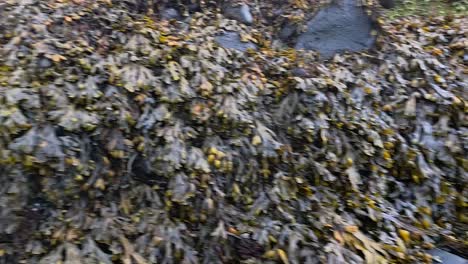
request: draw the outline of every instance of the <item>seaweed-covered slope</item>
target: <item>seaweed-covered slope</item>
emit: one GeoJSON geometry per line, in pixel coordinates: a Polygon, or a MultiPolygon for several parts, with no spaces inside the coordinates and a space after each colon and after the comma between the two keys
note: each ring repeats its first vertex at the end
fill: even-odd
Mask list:
{"type": "Polygon", "coordinates": [[[309,263],[348,263],[429,262],[431,257],[423,252],[438,243],[449,243],[463,248],[466,238],[467,173],[466,146],[467,129],[466,80],[467,17],[406,18],[391,22],[380,20],[383,32],[377,39],[377,49],[368,53],[337,55],[329,62],[319,62],[313,52],[270,49],[271,42],[253,29],[224,18],[212,7],[194,14],[188,22],[167,21],[135,13],[127,1],[7,0],[0,4],[0,262],[5,263],[309,263]],[[238,31],[243,39],[257,43],[259,50],[243,53],[219,47],[214,40],[216,31],[222,29],[238,31]]]}

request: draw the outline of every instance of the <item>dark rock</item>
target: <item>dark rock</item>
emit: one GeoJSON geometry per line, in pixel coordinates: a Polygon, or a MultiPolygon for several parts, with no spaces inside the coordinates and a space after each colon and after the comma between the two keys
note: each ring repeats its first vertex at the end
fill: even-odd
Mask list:
{"type": "Polygon", "coordinates": [[[279,36],[280,40],[286,43],[291,42],[292,38],[297,34],[297,25],[290,23],[284,25],[279,33],[279,36]]]}
{"type": "Polygon", "coordinates": [[[157,185],[160,189],[167,189],[168,182],[162,177],[158,176],[152,168],[151,162],[148,158],[141,155],[137,155],[131,159],[131,175],[134,180],[138,181],[151,186],[157,185]]]}
{"type": "Polygon", "coordinates": [[[239,6],[229,6],[225,8],[224,9],[224,15],[229,18],[234,19],[242,23],[249,25],[253,23],[253,17],[250,11],[249,5],[243,4],[239,6]]]}
{"type": "Polygon", "coordinates": [[[381,6],[388,9],[396,7],[395,6],[395,0],[380,0],[380,4],[383,5],[381,6]]]}
{"type": "Polygon", "coordinates": [[[33,218],[34,219],[41,220],[45,219],[51,215],[51,213],[50,209],[53,208],[53,204],[45,199],[40,197],[36,197],[30,201],[30,204],[26,207],[25,216],[29,218],[29,219],[33,218]]]}
{"type": "Polygon", "coordinates": [[[242,42],[240,37],[238,33],[236,32],[226,32],[221,35],[216,37],[216,42],[221,46],[225,48],[235,49],[244,52],[248,50],[246,49],[257,49],[257,47],[254,43],[250,42],[242,42]]]}
{"type": "Polygon", "coordinates": [[[146,13],[148,10],[148,1],[144,0],[138,0],[134,2],[132,2],[128,1],[127,4],[130,5],[131,9],[132,9],[139,13],[146,13]]]}
{"type": "Polygon", "coordinates": [[[188,7],[188,11],[191,13],[198,12],[202,11],[201,6],[197,3],[192,3],[194,4],[189,4],[188,7]]]}
{"type": "Polygon", "coordinates": [[[173,19],[177,20],[181,19],[181,16],[177,10],[173,8],[166,8],[168,9],[163,9],[160,14],[161,15],[161,19],[169,20],[173,19]]]}
{"type": "Polygon", "coordinates": [[[374,29],[372,20],[366,14],[363,8],[357,5],[355,0],[341,0],[318,12],[316,16],[307,24],[307,31],[298,37],[295,47],[296,49],[317,50],[323,57],[328,58],[339,52],[347,51],[351,51],[355,52],[367,49],[373,46],[375,38],[371,33],[374,29]]]}
{"type": "Polygon", "coordinates": [[[291,74],[294,76],[303,78],[308,77],[310,77],[310,75],[304,68],[298,67],[294,67],[296,68],[291,69],[291,74]]]}
{"type": "Polygon", "coordinates": [[[453,254],[443,250],[439,249],[435,248],[437,249],[430,250],[428,253],[437,258],[441,261],[435,260],[434,263],[451,264],[468,264],[468,260],[459,256],[453,254]]]}
{"type": "Polygon", "coordinates": [[[149,184],[154,184],[155,174],[151,169],[151,165],[148,160],[141,156],[136,156],[131,164],[131,171],[133,175],[134,179],[149,184]]]}

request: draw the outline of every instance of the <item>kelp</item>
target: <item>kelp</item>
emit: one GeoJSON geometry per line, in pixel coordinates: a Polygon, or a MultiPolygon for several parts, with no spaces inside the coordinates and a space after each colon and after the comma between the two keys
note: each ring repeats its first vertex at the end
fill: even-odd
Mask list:
{"type": "MultiPolygon", "coordinates": [[[[466,155],[467,129],[466,80],[467,22],[465,17],[402,18],[391,22],[380,17],[381,31],[375,49],[368,52],[337,55],[329,61],[321,61],[315,52],[274,48],[253,29],[224,18],[214,8],[206,7],[184,22],[162,20],[134,9],[137,1],[66,1],[8,0],[0,3],[0,233],[0,263],[396,263],[431,262],[426,250],[442,243],[466,247],[467,164],[466,155]],[[259,45],[259,50],[244,53],[219,47],[214,40],[218,30],[236,29],[259,45]]],[[[271,4],[259,1],[264,9],[271,4]]]]}

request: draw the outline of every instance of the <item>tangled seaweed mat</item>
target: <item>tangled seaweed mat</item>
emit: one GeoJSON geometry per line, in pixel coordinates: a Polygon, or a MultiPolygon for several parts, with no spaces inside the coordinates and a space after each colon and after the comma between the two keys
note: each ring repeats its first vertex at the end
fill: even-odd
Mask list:
{"type": "Polygon", "coordinates": [[[264,39],[214,12],[193,15],[190,25],[153,19],[132,13],[123,1],[8,0],[0,3],[0,231],[0,263],[287,263],[384,263],[431,262],[431,257],[424,251],[440,243],[466,245],[467,169],[466,37],[468,22],[466,17],[405,18],[390,23],[381,18],[382,35],[378,37],[376,50],[368,53],[338,55],[328,62],[319,62],[314,53],[291,50],[272,50],[264,39]],[[256,42],[261,49],[244,54],[219,47],[214,42],[214,28],[239,29],[242,37],[256,42]]]}

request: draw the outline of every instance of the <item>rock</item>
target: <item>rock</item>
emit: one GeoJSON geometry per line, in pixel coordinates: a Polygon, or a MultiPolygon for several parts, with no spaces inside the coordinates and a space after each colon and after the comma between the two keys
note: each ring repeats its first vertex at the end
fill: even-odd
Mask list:
{"type": "Polygon", "coordinates": [[[234,19],[242,23],[249,25],[253,23],[253,17],[250,11],[249,5],[243,4],[239,6],[229,6],[224,9],[224,15],[229,18],[234,19]]]}
{"type": "Polygon", "coordinates": [[[289,23],[283,26],[279,33],[279,36],[280,40],[286,43],[290,42],[292,37],[297,33],[297,27],[295,24],[289,23]]]}
{"type": "Polygon", "coordinates": [[[43,68],[45,68],[43,69],[48,68],[52,66],[52,61],[46,58],[41,58],[38,63],[39,67],[43,68]]]}
{"type": "Polygon", "coordinates": [[[296,67],[291,69],[291,74],[294,76],[303,78],[307,77],[311,77],[309,73],[303,68],[299,67],[296,67]]]}
{"type": "Polygon", "coordinates": [[[177,10],[173,8],[166,8],[168,9],[164,9],[160,12],[161,18],[162,19],[169,20],[173,19],[177,20],[181,19],[181,16],[177,10]]]}
{"type": "Polygon", "coordinates": [[[193,4],[189,4],[188,7],[188,11],[191,13],[198,12],[202,11],[201,6],[197,3],[191,3],[193,4]]]}
{"type": "Polygon", "coordinates": [[[380,4],[383,5],[381,6],[388,9],[396,7],[395,6],[395,0],[380,0],[380,4]]]}
{"type": "Polygon", "coordinates": [[[440,259],[440,262],[436,261],[433,262],[435,263],[448,264],[468,264],[468,260],[443,250],[439,249],[436,248],[429,251],[428,253],[437,258],[440,259]]]}
{"type": "Polygon", "coordinates": [[[315,17],[307,23],[307,31],[298,37],[295,47],[296,49],[317,50],[323,57],[328,58],[339,52],[347,51],[351,51],[355,52],[367,49],[371,47],[375,41],[375,37],[371,33],[374,29],[372,20],[367,15],[362,7],[358,7],[355,0],[341,0],[319,11],[315,17]]]}
{"type": "Polygon", "coordinates": [[[238,33],[236,32],[226,32],[221,35],[217,36],[215,39],[217,43],[221,46],[225,48],[235,49],[243,52],[248,51],[246,50],[250,48],[255,50],[258,48],[257,47],[254,43],[250,42],[242,42],[240,37],[238,33]]]}

